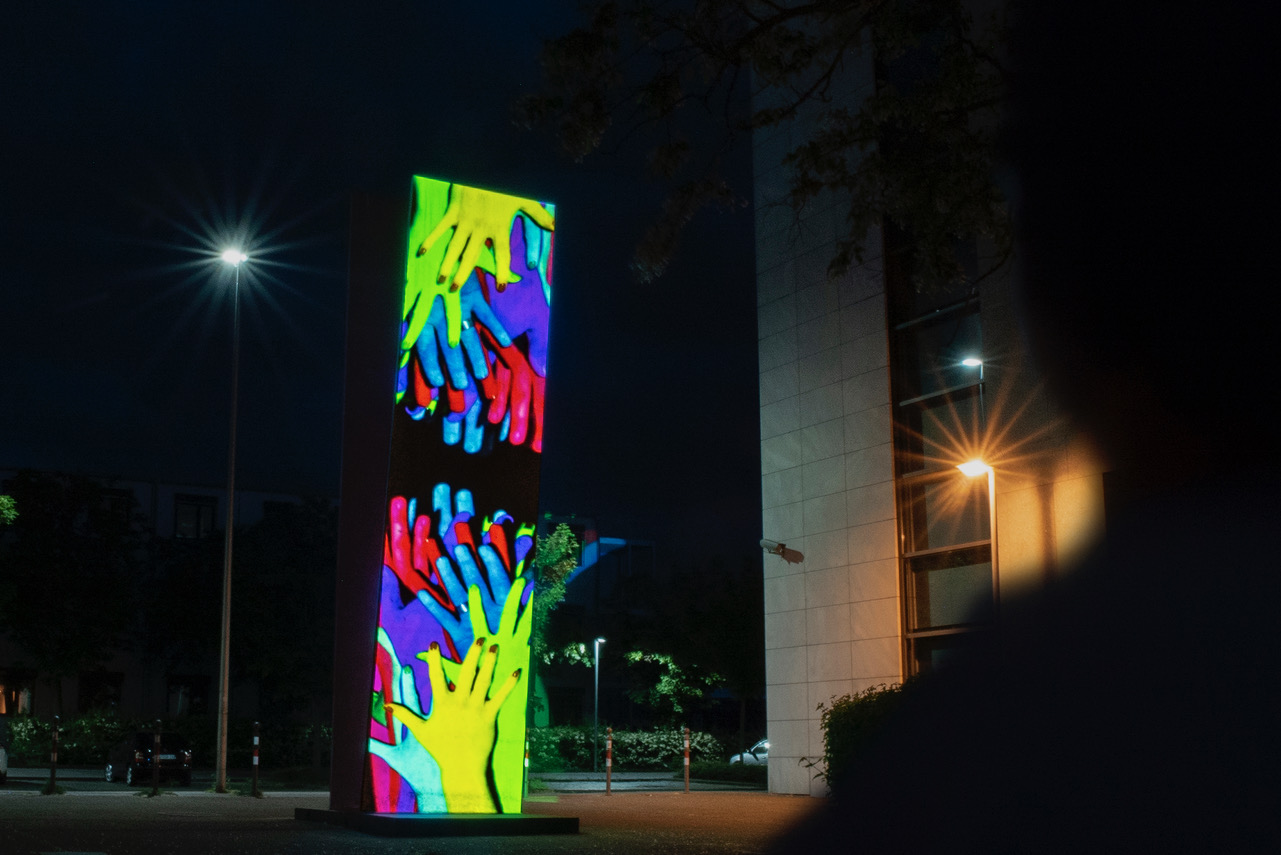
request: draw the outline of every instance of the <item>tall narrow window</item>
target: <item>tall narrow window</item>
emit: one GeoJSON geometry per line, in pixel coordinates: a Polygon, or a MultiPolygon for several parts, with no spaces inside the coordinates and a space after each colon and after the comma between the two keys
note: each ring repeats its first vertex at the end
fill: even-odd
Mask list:
{"type": "MultiPolygon", "coordinates": [[[[979,443],[984,427],[982,341],[978,299],[963,296],[892,324],[894,427],[905,674],[927,672],[971,643],[995,621],[997,600],[988,479],[967,477],[955,468],[979,443]]],[[[918,295],[896,302],[899,310],[919,311],[924,307],[918,295]]]]}

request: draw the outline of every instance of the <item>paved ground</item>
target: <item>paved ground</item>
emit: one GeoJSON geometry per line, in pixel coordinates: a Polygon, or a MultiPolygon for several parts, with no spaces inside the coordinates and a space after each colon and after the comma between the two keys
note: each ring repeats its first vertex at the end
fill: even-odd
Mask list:
{"type": "MultiPolygon", "coordinates": [[[[547,791],[558,793],[606,793],[607,783],[604,772],[563,772],[559,773],[532,773],[531,791],[535,795],[547,791]]],[[[668,772],[614,772],[608,784],[610,792],[669,791],[683,791],[685,787],[683,779],[668,772]]],[[[103,770],[97,767],[63,767],[58,774],[59,784],[74,792],[113,792],[123,790],[125,785],[119,780],[109,784],[104,779],[103,770]]],[[[48,768],[21,768],[11,770],[9,781],[13,791],[39,790],[49,778],[48,768]]],[[[765,786],[759,785],[691,780],[690,791],[762,791],[765,786]]],[[[210,770],[195,769],[191,790],[202,790],[213,787],[214,773],[210,770]]],[[[232,782],[246,782],[250,779],[248,770],[230,770],[227,779],[232,782]]],[[[186,791],[172,782],[162,782],[163,788],[186,791]]],[[[143,786],[150,786],[148,779],[143,786]]]]}
{"type": "Polygon", "coordinates": [[[613,794],[557,792],[537,793],[525,804],[527,813],[580,817],[579,835],[513,838],[387,839],[294,819],[295,807],[328,808],[327,793],[272,793],[263,799],[214,795],[196,787],[168,790],[158,798],[147,798],[145,792],[85,782],[83,787],[68,776],[68,794],[43,797],[35,780],[11,776],[9,785],[0,789],[0,850],[7,855],[35,855],[39,853],[181,853],[187,855],[222,853],[317,853],[417,853],[424,855],[501,852],[505,853],[749,853],[762,852],[772,838],[823,804],[820,800],[742,791],[617,791],[613,794]]]}

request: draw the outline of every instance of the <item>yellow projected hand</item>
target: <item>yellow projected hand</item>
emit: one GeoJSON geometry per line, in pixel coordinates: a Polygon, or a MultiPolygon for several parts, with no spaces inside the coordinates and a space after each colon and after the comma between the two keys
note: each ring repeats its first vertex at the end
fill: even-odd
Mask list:
{"type": "Polygon", "coordinates": [[[454,184],[451,189],[451,198],[445,214],[419,246],[416,254],[422,257],[452,227],[454,232],[447,246],[437,274],[437,284],[443,284],[452,277],[450,291],[457,291],[468,278],[486,246],[492,247],[495,258],[495,277],[499,292],[518,278],[510,269],[510,233],[514,217],[523,213],[540,227],[549,231],[554,229],[554,217],[536,201],[454,184]]]}
{"type": "MultiPolygon", "coordinates": [[[[528,579],[520,577],[514,581],[503,606],[497,631],[488,626],[481,594],[476,585],[470,586],[468,592],[468,611],[471,617],[474,638],[489,636],[498,643],[496,673],[513,673],[522,675],[514,687],[516,699],[502,707],[497,717],[497,739],[493,749],[494,780],[498,791],[500,810],[505,813],[519,813],[521,809],[522,777],[526,707],[523,693],[527,691],[524,675],[529,671],[530,647],[529,643],[532,625],[532,604],[527,604],[523,612],[518,609],[528,579]]],[[[442,666],[446,678],[459,685],[465,684],[463,677],[466,667],[443,659],[442,666]]]]}
{"type": "Polygon", "coordinates": [[[384,704],[434,757],[439,766],[447,809],[452,813],[492,813],[498,810],[490,791],[486,774],[496,735],[496,721],[499,709],[520,681],[521,671],[513,672],[489,698],[499,648],[495,644],[484,650],[485,638],[478,638],[469,649],[459,672],[459,680],[452,686],[445,680],[439,647],[434,641],[429,652],[419,655],[428,662],[432,694],[432,710],[425,720],[400,704],[384,704]]]}

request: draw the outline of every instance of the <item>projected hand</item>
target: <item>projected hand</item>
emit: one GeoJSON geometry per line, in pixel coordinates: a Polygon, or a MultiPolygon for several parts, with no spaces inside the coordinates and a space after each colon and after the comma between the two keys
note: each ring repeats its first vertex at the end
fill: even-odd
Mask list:
{"type": "MultiPolygon", "coordinates": [[[[523,675],[528,672],[533,609],[527,600],[522,611],[522,600],[528,580],[523,576],[515,581],[505,599],[496,633],[488,636],[497,643],[497,674],[513,673],[521,676],[514,687],[517,698],[523,699],[527,689],[523,675]]],[[[493,767],[500,808],[503,812],[519,812],[521,805],[525,715],[524,701],[508,703],[500,710],[497,720],[497,736],[493,751],[493,767]]],[[[442,660],[445,675],[456,684],[465,683],[465,667],[442,660]]],[[[480,613],[474,603],[470,610],[473,617],[473,631],[480,637],[486,634],[475,617],[480,613]]],[[[473,586],[468,595],[474,599],[478,597],[477,587],[473,586]]]]}
{"type": "Polygon", "coordinates": [[[486,345],[497,354],[489,376],[481,382],[481,391],[490,403],[488,418],[492,424],[502,424],[507,419],[503,437],[515,445],[522,445],[530,434],[530,422],[532,417],[532,436],[530,444],[534,451],[541,452],[544,414],[545,378],[537,374],[526,355],[517,346],[501,347],[492,338],[486,338],[486,345]]]}
{"type": "Polygon", "coordinates": [[[449,484],[441,482],[433,488],[434,533],[429,515],[419,515],[413,523],[414,541],[411,559],[405,559],[409,506],[404,506],[403,521],[399,521],[396,511],[403,507],[393,499],[391,519],[391,561],[402,564],[411,561],[420,577],[419,565],[430,559],[434,571],[429,578],[430,585],[408,586],[447,633],[457,652],[463,653],[475,637],[490,635],[500,624],[505,602],[512,587],[511,578],[523,570],[523,562],[532,542],[530,526],[517,526],[514,559],[503,524],[516,522],[504,510],[476,523],[473,495],[465,489],[453,493],[449,484]]]}
{"type": "Polygon", "coordinates": [[[423,515],[411,520],[410,508],[417,505],[401,496],[394,496],[389,502],[387,530],[384,543],[384,565],[392,570],[407,589],[415,593],[426,588],[434,581],[439,584],[433,573],[436,562],[441,556],[439,544],[431,538],[430,517],[423,515]]]}
{"type": "Polygon", "coordinates": [[[428,663],[433,702],[430,715],[424,719],[401,705],[387,704],[391,712],[432,755],[440,766],[442,786],[448,811],[456,813],[492,813],[498,809],[489,790],[486,774],[496,736],[498,711],[521,680],[522,672],[511,673],[489,698],[498,657],[496,644],[484,650],[485,639],[479,638],[470,647],[453,685],[447,683],[443,670],[439,646],[433,645],[423,656],[428,663]]]}
{"type": "MultiPolygon", "coordinates": [[[[390,768],[402,777],[414,791],[418,812],[444,812],[446,808],[442,793],[440,768],[433,757],[417,739],[409,739],[395,723],[394,716],[389,716],[388,720],[397,741],[393,745],[370,737],[368,743],[369,752],[384,760],[390,768]]],[[[384,701],[384,710],[401,702],[412,714],[421,715],[413,670],[408,665],[398,669],[400,689],[396,694],[398,700],[388,704],[384,701]]]]}
{"type": "Polygon", "coordinates": [[[433,300],[426,322],[413,346],[418,354],[427,382],[434,387],[445,386],[445,374],[440,366],[442,354],[450,382],[455,389],[465,389],[472,385],[472,378],[481,379],[488,375],[488,366],[478,333],[473,320],[483,323],[500,345],[510,345],[511,339],[502,323],[495,315],[485,298],[480,282],[474,273],[469,276],[458,294],[458,309],[461,314],[460,329],[455,342],[451,345],[449,325],[446,316],[446,301],[433,300]]]}
{"type": "Polygon", "coordinates": [[[554,217],[536,201],[454,184],[447,210],[418,248],[417,255],[424,256],[449,229],[454,229],[439,266],[436,281],[439,285],[451,280],[451,289],[458,290],[480,259],[482,251],[487,248],[493,249],[497,286],[500,291],[517,278],[510,268],[511,258],[508,242],[513,220],[519,214],[523,214],[540,227],[549,231],[554,229],[554,217]]]}
{"type": "Polygon", "coordinates": [[[498,623],[511,586],[506,568],[492,545],[471,546],[459,543],[453,550],[462,579],[448,558],[440,557],[436,564],[437,573],[444,585],[453,610],[447,607],[426,591],[417,592],[418,598],[449,635],[458,651],[464,651],[474,638],[490,634],[489,626],[498,623]],[[479,555],[487,570],[488,585],[482,578],[472,550],[479,555]]]}
{"type": "MultiPolygon", "coordinates": [[[[512,269],[519,276],[519,280],[501,292],[488,274],[482,274],[493,311],[513,340],[525,336],[525,350],[534,369],[540,376],[546,376],[547,333],[549,324],[549,306],[550,292],[546,285],[550,264],[550,248],[551,234],[543,231],[522,217],[523,226],[511,229],[510,244],[511,256],[514,260],[512,269]]],[[[499,345],[505,347],[506,343],[496,336],[499,345]]]]}

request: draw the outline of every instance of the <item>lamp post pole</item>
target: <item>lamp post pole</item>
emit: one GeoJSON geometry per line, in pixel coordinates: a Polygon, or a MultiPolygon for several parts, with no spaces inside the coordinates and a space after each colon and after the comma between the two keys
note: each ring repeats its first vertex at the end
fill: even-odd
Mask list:
{"type": "Polygon", "coordinates": [[[995,488],[995,472],[993,467],[981,460],[975,459],[956,466],[967,477],[972,478],[982,475],[986,475],[988,500],[989,522],[990,559],[992,570],[992,591],[994,608],[999,607],[999,579],[998,556],[997,511],[995,488]]]}
{"type": "Polygon", "coordinates": [[[597,637],[594,641],[594,704],[593,727],[593,772],[597,772],[598,766],[597,750],[598,742],[599,695],[599,655],[600,647],[606,640],[602,637],[597,637]]]}
{"type": "Polygon", "coordinates": [[[235,488],[235,474],[239,354],[239,265],[248,258],[238,250],[227,250],[221,256],[224,262],[234,266],[232,359],[231,364],[232,382],[231,389],[227,494],[224,552],[218,727],[216,769],[216,793],[227,793],[226,772],[229,696],[230,624],[235,488]]]}

